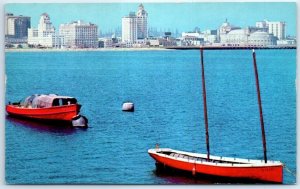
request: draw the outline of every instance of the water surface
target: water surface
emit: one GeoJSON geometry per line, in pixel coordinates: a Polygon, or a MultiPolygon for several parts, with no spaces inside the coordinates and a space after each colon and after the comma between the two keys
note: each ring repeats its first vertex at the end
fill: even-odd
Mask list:
{"type": "MultiPolygon", "coordinates": [[[[111,52],[42,52],[6,53],[6,72],[7,76],[6,101],[17,101],[32,94],[41,93],[53,93],[76,97],[82,106],[81,113],[89,119],[89,128],[85,130],[60,127],[10,118],[6,118],[6,182],[13,184],[62,184],[66,183],[97,184],[188,184],[211,182],[206,180],[195,180],[184,176],[168,175],[158,175],[155,171],[155,162],[147,153],[148,148],[154,148],[156,143],[163,147],[192,152],[206,153],[205,134],[203,110],[201,76],[199,51],[121,51],[111,52]],[[135,113],[121,112],[122,103],[128,100],[135,102],[135,113]]],[[[246,158],[263,159],[263,155],[257,98],[252,60],[252,52],[248,50],[228,50],[224,51],[204,51],[205,69],[211,154],[215,155],[246,158]]],[[[292,172],[296,172],[296,99],[295,84],[296,50],[256,50],[267,143],[268,159],[283,161],[292,172]]],[[[284,183],[295,183],[295,177],[284,169],[284,183]]]]}

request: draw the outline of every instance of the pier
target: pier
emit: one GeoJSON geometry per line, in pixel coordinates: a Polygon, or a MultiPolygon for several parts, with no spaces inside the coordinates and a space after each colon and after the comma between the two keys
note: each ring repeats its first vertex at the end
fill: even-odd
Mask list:
{"type": "Polygon", "coordinates": [[[166,49],[183,50],[197,50],[201,49],[206,50],[234,50],[257,49],[264,49],[268,50],[279,49],[295,49],[298,47],[294,46],[274,46],[268,47],[250,46],[189,46],[183,47],[174,46],[170,47],[166,47],[166,49]]]}

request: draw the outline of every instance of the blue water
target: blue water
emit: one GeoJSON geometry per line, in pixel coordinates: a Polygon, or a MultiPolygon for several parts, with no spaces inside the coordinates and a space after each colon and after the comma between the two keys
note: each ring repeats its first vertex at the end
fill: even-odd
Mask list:
{"type": "MultiPolygon", "coordinates": [[[[146,153],[149,148],[154,148],[156,143],[163,147],[192,152],[206,153],[205,132],[203,110],[201,76],[199,51],[115,51],[113,52],[31,52],[18,53],[14,52],[6,53],[6,72],[7,76],[6,101],[17,101],[29,95],[39,93],[53,93],[76,97],[82,106],[81,113],[89,119],[89,128],[85,130],[56,127],[7,117],[6,122],[6,182],[12,184],[59,184],[70,183],[93,184],[179,184],[210,183],[206,180],[197,181],[182,175],[156,175],[155,161],[146,153]],[[122,103],[128,100],[135,103],[135,113],[121,112],[122,103]]],[[[204,51],[211,155],[215,155],[246,158],[263,159],[263,155],[257,98],[252,60],[252,52],[248,50],[204,51]]],[[[268,159],[283,161],[292,172],[296,172],[296,97],[295,84],[296,50],[256,50],[266,134],[268,159]]],[[[284,183],[295,183],[296,178],[284,169],[284,183]]]]}

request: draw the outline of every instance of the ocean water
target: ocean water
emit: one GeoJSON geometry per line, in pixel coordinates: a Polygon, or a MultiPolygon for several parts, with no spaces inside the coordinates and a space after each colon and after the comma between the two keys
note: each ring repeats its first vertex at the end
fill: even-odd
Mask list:
{"type": "MultiPolygon", "coordinates": [[[[171,51],[114,51],[92,52],[9,52],[5,54],[7,79],[6,90],[6,103],[16,101],[32,94],[43,93],[53,93],[76,97],[82,106],[81,113],[89,119],[89,129],[75,129],[6,117],[5,177],[8,184],[178,184],[190,184],[215,183],[208,180],[196,180],[183,175],[157,174],[154,160],[148,155],[147,150],[155,147],[156,142],[162,147],[206,154],[205,133],[203,110],[200,58],[200,51],[171,51]],[[122,103],[129,100],[135,103],[135,113],[121,112],[122,103]]],[[[222,51],[204,51],[210,143],[211,155],[258,159],[263,159],[263,155],[257,98],[252,60],[252,52],[248,50],[226,50],[222,51]]],[[[296,173],[296,92],[295,88],[296,66],[296,50],[256,50],[266,134],[268,159],[282,161],[292,172],[296,173]]],[[[296,183],[295,176],[284,168],[284,184],[296,183]]]]}

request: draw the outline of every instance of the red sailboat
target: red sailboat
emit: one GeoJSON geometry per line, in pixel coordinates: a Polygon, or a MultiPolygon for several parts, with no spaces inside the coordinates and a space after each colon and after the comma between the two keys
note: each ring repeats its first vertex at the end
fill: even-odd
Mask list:
{"type": "MultiPolygon", "coordinates": [[[[84,122],[88,122],[84,116],[79,115],[79,112],[82,105],[78,104],[76,99],[72,97],[66,96],[59,96],[54,94],[46,95],[41,94],[41,95],[36,94],[27,97],[23,100],[19,102],[6,105],[6,110],[9,115],[14,116],[39,120],[46,121],[64,121],[72,123],[74,122],[78,122],[78,119],[82,118],[84,122]]],[[[85,126],[87,125],[82,123],[80,126],[85,126]]]]}
{"type": "Polygon", "coordinates": [[[206,136],[207,154],[193,153],[169,149],[170,148],[158,148],[148,150],[149,155],[156,160],[156,164],[163,167],[167,166],[176,169],[186,171],[190,171],[193,175],[198,174],[202,174],[232,179],[243,180],[249,180],[261,182],[282,183],[283,179],[283,164],[279,161],[275,161],[267,160],[267,155],[263,116],[262,109],[258,76],[255,53],[253,49],[253,61],[255,74],[259,108],[264,154],[264,160],[255,160],[235,158],[216,156],[211,156],[209,149],[209,142],[208,123],[206,98],[205,77],[204,72],[203,49],[201,49],[202,82],[204,107],[204,113],[206,136]]]}

